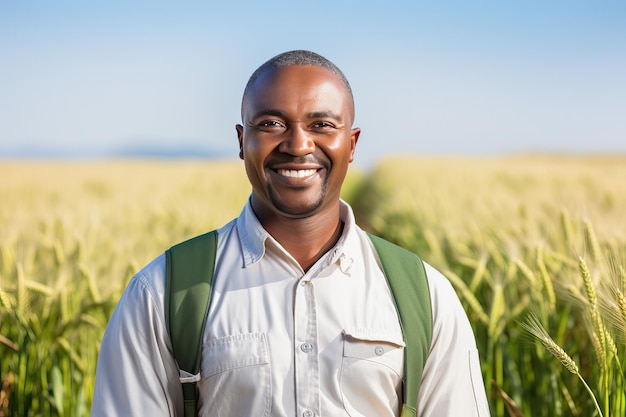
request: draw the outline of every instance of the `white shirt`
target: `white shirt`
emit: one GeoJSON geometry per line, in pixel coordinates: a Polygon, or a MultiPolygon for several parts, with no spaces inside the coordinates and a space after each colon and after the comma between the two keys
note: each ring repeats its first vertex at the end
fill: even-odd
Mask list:
{"type": "MultiPolygon", "coordinates": [[[[351,208],[342,201],[341,216],[345,224],[343,234],[336,245],[306,272],[260,225],[248,203],[239,217],[218,230],[217,260],[211,304],[203,341],[198,403],[200,416],[303,416],[399,417],[402,401],[403,354],[404,342],[393,299],[368,237],[355,223],[351,208]]],[[[134,276],[111,317],[101,344],[91,416],[182,416],[182,393],[164,316],[165,258],[161,255],[134,276]]],[[[439,272],[426,265],[433,310],[433,336],[431,348],[424,370],[419,399],[418,416],[489,416],[474,337],[469,322],[451,285],[439,272]]]]}

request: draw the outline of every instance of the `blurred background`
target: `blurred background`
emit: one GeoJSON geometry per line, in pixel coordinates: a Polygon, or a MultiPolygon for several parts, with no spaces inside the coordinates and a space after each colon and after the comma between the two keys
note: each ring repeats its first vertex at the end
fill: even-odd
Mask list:
{"type": "Polygon", "coordinates": [[[356,99],[356,124],[362,128],[355,163],[342,190],[342,197],[351,204],[360,225],[419,254],[449,278],[461,300],[475,332],[492,415],[548,417],[626,415],[626,149],[626,1],[386,1],[177,1],[0,1],[0,416],[88,416],[92,400],[97,356],[104,328],[130,278],[144,265],[172,244],[219,226],[236,216],[251,192],[240,162],[234,125],[240,121],[240,97],[250,74],[270,57],[290,49],[311,49],[334,61],[350,79],[356,99]]]}
{"type": "Polygon", "coordinates": [[[28,157],[94,158],[116,156],[238,156],[234,125],[240,121],[239,109],[242,90],[250,74],[266,59],[289,49],[311,49],[334,61],[346,74],[353,87],[357,105],[357,125],[363,129],[355,163],[366,166],[387,155],[412,153],[424,155],[495,155],[515,153],[626,153],[626,3],[622,1],[585,2],[581,1],[467,2],[383,1],[222,1],[131,1],[84,2],[61,0],[52,2],[0,2],[0,158],[9,159],[28,157]]]}

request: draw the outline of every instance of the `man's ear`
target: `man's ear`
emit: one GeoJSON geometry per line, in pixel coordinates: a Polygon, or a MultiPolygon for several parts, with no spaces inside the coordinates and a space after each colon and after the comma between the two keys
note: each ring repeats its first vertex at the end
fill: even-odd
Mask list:
{"type": "Polygon", "coordinates": [[[349,162],[352,162],[354,159],[354,155],[357,143],[361,132],[361,128],[353,128],[351,132],[350,138],[351,144],[350,157],[349,162]]]}
{"type": "Polygon", "coordinates": [[[243,160],[243,126],[239,124],[238,124],[234,127],[236,127],[237,134],[239,145],[239,158],[243,160]]]}

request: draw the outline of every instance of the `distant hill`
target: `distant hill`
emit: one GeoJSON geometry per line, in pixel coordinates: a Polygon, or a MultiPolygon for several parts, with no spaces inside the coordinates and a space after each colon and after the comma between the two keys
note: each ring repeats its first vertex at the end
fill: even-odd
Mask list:
{"type": "Polygon", "coordinates": [[[237,157],[237,149],[213,148],[206,146],[183,144],[179,145],[175,144],[142,144],[140,145],[131,145],[113,149],[95,148],[66,148],[44,147],[21,147],[9,149],[0,149],[0,158],[5,159],[71,159],[94,158],[117,158],[148,159],[152,158],[165,159],[196,158],[208,159],[213,158],[237,157]]]}
{"type": "Polygon", "coordinates": [[[141,158],[211,158],[236,156],[237,149],[234,146],[233,149],[219,149],[202,146],[186,145],[176,145],[134,145],[116,150],[109,154],[109,156],[118,157],[141,158]]]}

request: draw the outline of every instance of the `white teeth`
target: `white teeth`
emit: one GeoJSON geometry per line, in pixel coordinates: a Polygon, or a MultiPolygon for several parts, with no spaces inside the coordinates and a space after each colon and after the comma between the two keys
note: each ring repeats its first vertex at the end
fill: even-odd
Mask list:
{"type": "Polygon", "coordinates": [[[277,172],[281,175],[286,177],[299,178],[304,178],[313,175],[316,171],[315,169],[295,170],[279,169],[277,172]]]}

